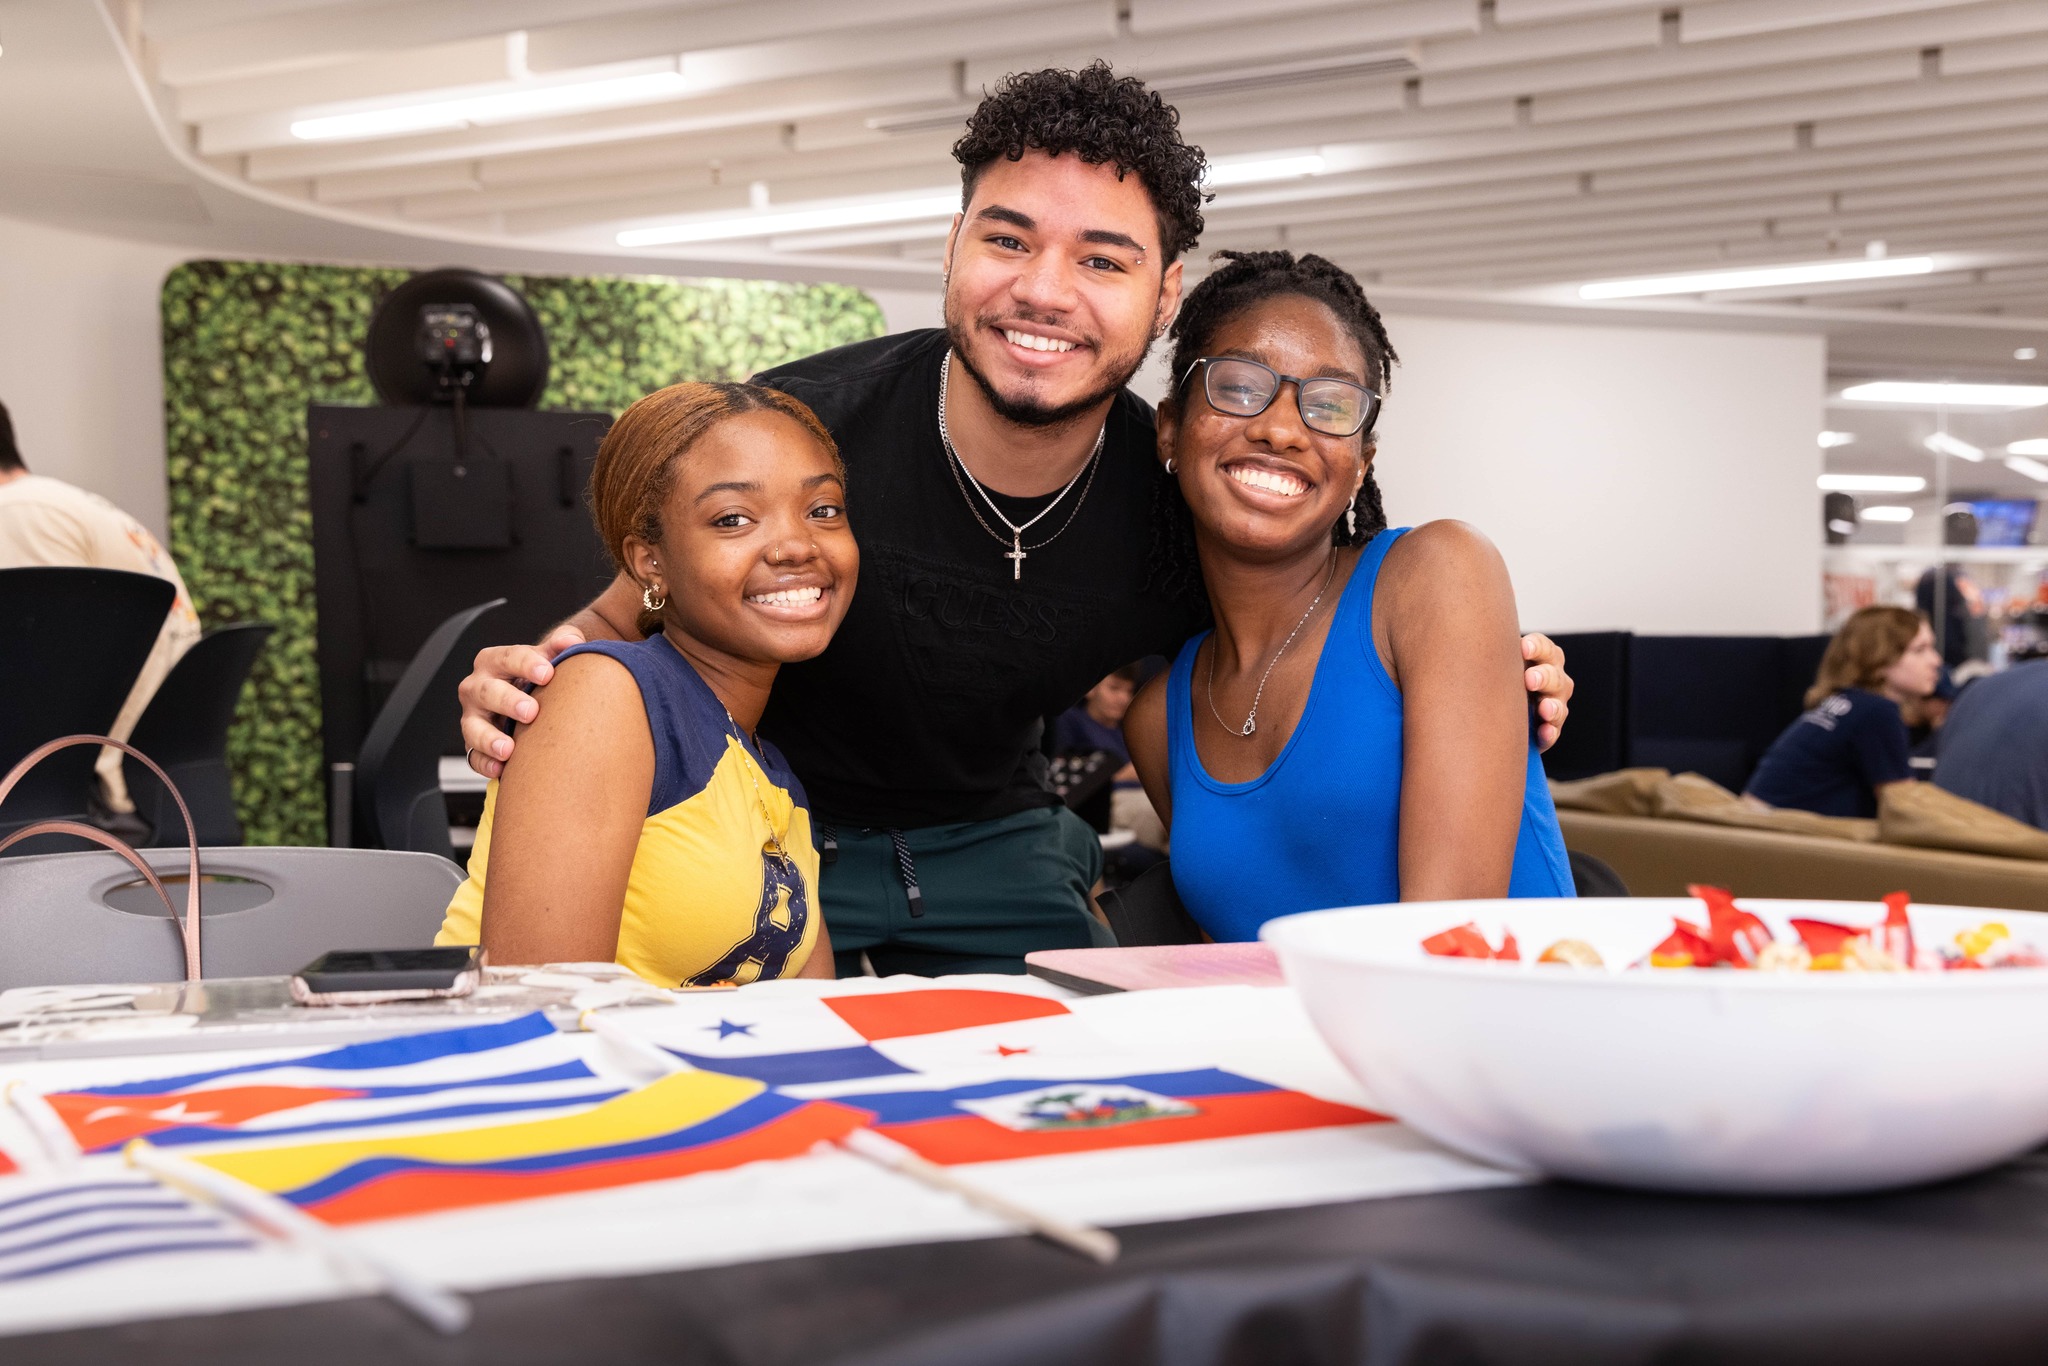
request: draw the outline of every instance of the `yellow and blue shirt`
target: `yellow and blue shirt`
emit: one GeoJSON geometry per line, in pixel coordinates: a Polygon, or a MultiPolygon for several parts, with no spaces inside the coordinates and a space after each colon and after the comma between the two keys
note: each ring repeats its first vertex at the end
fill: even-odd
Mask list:
{"type": "MultiPolygon", "coordinates": [[[[803,968],[816,942],[820,918],[815,898],[819,871],[806,795],[779,752],[763,741],[757,753],[736,734],[723,706],[697,672],[663,635],[640,642],[594,642],[574,647],[560,657],[596,652],[618,661],[633,673],[646,708],[655,750],[654,783],[629,876],[615,959],[647,980],[666,986],[736,982],[791,975],[803,968]],[[776,841],[790,858],[777,858],[776,841]]],[[[478,944],[498,782],[492,781],[469,862],[469,877],[457,890],[435,941],[440,944],[478,944]]]]}

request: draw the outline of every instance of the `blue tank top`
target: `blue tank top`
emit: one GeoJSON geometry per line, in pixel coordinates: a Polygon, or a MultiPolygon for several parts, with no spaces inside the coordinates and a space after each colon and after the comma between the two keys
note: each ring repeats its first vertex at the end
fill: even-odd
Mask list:
{"type": "MultiPolygon", "coordinates": [[[[1168,687],[1168,749],[1172,811],[1172,877],[1193,918],[1218,941],[1251,940],[1266,920],[1306,910],[1399,901],[1398,846],[1403,745],[1403,697],[1379,660],[1371,629],[1375,581],[1388,549],[1408,528],[1379,534],[1365,549],[1340,597],[1300,720],[1279,755],[1261,776],[1244,783],[1220,783],[1205,770],[1194,747],[1192,668],[1205,632],[1186,643],[1173,664],[1168,687]]],[[[1522,812],[1508,895],[1512,897],[1571,897],[1574,893],[1567,855],[1540,762],[1532,743],[1525,772],[1522,812]]]]}

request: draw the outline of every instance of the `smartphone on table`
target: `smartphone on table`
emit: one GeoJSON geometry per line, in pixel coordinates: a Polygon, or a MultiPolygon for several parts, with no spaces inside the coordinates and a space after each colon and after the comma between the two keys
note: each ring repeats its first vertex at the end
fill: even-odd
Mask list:
{"type": "Polygon", "coordinates": [[[442,946],[410,949],[329,951],[303,968],[289,982],[293,999],[302,1005],[348,1005],[459,997],[472,993],[480,980],[484,956],[479,946],[442,946]]]}

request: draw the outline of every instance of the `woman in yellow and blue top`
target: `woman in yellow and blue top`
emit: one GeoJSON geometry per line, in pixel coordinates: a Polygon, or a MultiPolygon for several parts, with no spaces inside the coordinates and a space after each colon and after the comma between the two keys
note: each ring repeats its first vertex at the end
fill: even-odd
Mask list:
{"type": "Polygon", "coordinates": [[[491,785],[466,879],[449,906],[437,943],[481,943],[499,964],[614,960],[660,986],[832,974],[832,955],[817,898],[818,863],[804,791],[777,751],[754,734],[779,665],[822,652],[844,615],[857,578],[858,556],[844,513],[844,469],[831,438],[800,400],[754,385],[686,383],[655,392],[627,409],[600,445],[590,495],[599,532],[621,569],[643,586],[642,642],[590,642],[558,657],[538,716],[519,730],[517,756],[491,785]]]}

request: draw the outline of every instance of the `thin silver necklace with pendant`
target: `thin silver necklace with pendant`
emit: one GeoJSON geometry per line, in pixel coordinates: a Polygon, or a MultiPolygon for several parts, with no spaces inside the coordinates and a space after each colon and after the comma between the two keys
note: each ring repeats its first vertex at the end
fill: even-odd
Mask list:
{"type": "Polygon", "coordinates": [[[1329,569],[1323,585],[1268,664],[1258,683],[1251,709],[1241,727],[1234,727],[1224,720],[1217,709],[1214,694],[1215,662],[1220,649],[1212,633],[1210,644],[1211,654],[1207,680],[1208,704],[1219,726],[1227,732],[1245,738],[1251,737],[1256,731],[1256,718],[1264,688],[1279,660],[1313,615],[1333,581],[1338,559],[1333,547],[1329,569]]]}
{"type": "Polygon", "coordinates": [[[968,469],[955,448],[949,433],[946,413],[952,354],[950,348],[943,362],[938,407],[939,434],[955,480],[977,523],[1000,544],[1007,540],[1011,548],[1002,554],[1013,563],[1013,581],[1021,579],[1021,566],[1028,554],[1050,544],[1068,529],[1089,493],[1105,442],[1107,418],[1100,429],[1087,465],[1035,516],[1021,524],[1012,522],[968,469]],[[1056,531],[1037,544],[1027,546],[1021,541],[1024,533],[1054,510],[1085,474],[1088,478],[1067,517],[1056,531]],[[969,485],[1010,534],[1006,537],[985,521],[968,490],[969,485]]]}
{"type": "Polygon", "coordinates": [[[776,829],[774,819],[755,771],[758,764],[743,732],[728,709],[724,709],[727,722],[735,738],[739,739],[744,759],[743,765],[755,790],[759,807],[767,825],[773,856],[785,869],[795,872],[796,866],[776,829]]]}

